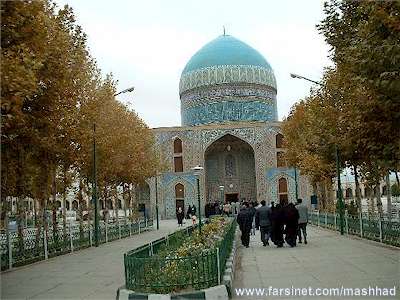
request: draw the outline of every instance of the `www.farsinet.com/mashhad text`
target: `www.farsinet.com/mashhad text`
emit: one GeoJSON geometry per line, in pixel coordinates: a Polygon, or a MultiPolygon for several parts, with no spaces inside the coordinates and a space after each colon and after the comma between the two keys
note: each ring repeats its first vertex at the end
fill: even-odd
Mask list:
{"type": "Polygon", "coordinates": [[[297,297],[295,296],[304,297],[342,297],[396,297],[396,286],[390,287],[380,287],[376,286],[360,287],[355,288],[342,286],[325,288],[319,287],[292,287],[281,288],[271,286],[263,288],[234,288],[234,294],[239,297],[269,297],[273,296],[278,297],[297,297]]]}

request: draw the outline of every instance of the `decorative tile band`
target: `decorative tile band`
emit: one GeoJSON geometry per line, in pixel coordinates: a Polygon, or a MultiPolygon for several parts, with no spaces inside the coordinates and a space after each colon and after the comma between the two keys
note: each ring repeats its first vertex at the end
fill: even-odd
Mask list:
{"type": "Polygon", "coordinates": [[[276,101],[276,91],[271,88],[266,86],[244,84],[246,85],[233,85],[225,84],[223,85],[217,85],[188,91],[181,95],[181,108],[184,110],[199,105],[221,101],[257,101],[272,104],[276,101]]]}
{"type": "Polygon", "coordinates": [[[181,96],[185,91],[204,86],[231,83],[250,83],[264,85],[277,89],[276,80],[272,70],[263,67],[247,65],[221,65],[219,66],[214,66],[192,71],[181,76],[179,88],[180,94],[181,96]]]}
{"type": "Polygon", "coordinates": [[[204,124],[228,122],[229,121],[276,121],[277,117],[276,100],[271,103],[267,103],[259,101],[250,101],[225,101],[210,103],[205,104],[207,105],[200,105],[186,109],[181,108],[182,125],[186,126],[190,126],[204,124]]]}

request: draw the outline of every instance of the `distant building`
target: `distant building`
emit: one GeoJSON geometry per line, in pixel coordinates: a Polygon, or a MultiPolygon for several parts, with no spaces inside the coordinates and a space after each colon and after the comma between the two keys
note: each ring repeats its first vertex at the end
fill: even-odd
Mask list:
{"type": "MultiPolygon", "coordinates": [[[[189,205],[195,205],[198,209],[196,177],[191,169],[197,165],[205,167],[200,179],[201,210],[207,202],[221,201],[255,201],[296,202],[295,176],[298,183],[298,196],[304,199],[305,203],[309,203],[312,190],[306,177],[295,173],[294,169],[286,166],[281,125],[277,116],[277,86],[273,70],[265,58],[257,51],[243,42],[229,35],[224,34],[211,41],[194,54],[183,70],[180,81],[180,93],[182,126],[157,128],[153,129],[156,137],[156,143],[168,161],[168,170],[156,178],[160,213],[163,218],[174,218],[178,207],[182,207],[186,212],[189,205]]],[[[156,186],[155,177],[149,180],[153,215],[154,211],[156,186]]]]}

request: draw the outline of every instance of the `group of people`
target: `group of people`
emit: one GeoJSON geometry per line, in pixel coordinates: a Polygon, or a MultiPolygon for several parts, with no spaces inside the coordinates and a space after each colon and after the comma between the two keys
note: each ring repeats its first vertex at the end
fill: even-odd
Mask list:
{"type": "Polygon", "coordinates": [[[308,208],[302,203],[302,199],[298,199],[296,206],[292,203],[285,205],[279,204],[275,205],[272,201],[271,206],[267,206],[264,200],[257,207],[252,203],[245,202],[237,217],[237,221],[241,231],[241,237],[242,243],[245,247],[249,247],[250,235],[255,229],[259,229],[263,246],[269,245],[269,239],[278,247],[283,247],[285,241],[290,247],[296,247],[297,241],[302,244],[302,234],[304,239],[304,243],[307,244],[307,235],[306,228],[308,221],[308,208]]]}
{"type": "Polygon", "coordinates": [[[240,203],[238,202],[233,202],[235,201],[230,202],[226,201],[225,203],[221,203],[217,201],[205,204],[205,215],[208,219],[209,216],[216,215],[220,215],[222,214],[228,216],[234,215],[235,216],[237,215],[240,209],[240,203]]]}
{"type": "MultiPolygon", "coordinates": [[[[196,209],[195,205],[189,205],[187,211],[186,215],[186,219],[191,219],[193,223],[194,224],[195,224],[197,220],[196,213],[196,209]]],[[[183,209],[181,208],[183,207],[178,207],[176,214],[176,215],[178,222],[178,226],[183,226],[183,221],[185,217],[185,214],[183,209]]]]}

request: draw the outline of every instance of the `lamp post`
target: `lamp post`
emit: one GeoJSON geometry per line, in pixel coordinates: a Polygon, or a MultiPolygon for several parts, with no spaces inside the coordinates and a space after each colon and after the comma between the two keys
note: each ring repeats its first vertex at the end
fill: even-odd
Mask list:
{"type": "Polygon", "coordinates": [[[199,233],[201,236],[201,229],[202,225],[201,216],[201,210],[200,193],[200,176],[204,168],[198,165],[198,166],[192,168],[193,171],[196,176],[197,182],[197,190],[198,200],[198,204],[199,226],[199,233]]]}
{"type": "MultiPolygon", "coordinates": [[[[340,229],[341,235],[345,234],[344,233],[344,207],[342,190],[341,186],[340,171],[340,164],[341,166],[340,157],[340,151],[337,145],[335,145],[335,157],[336,163],[337,183],[337,187],[338,191],[337,196],[339,207],[340,229]]],[[[290,76],[293,78],[302,79],[322,86],[323,84],[320,82],[315,81],[307,78],[303,76],[291,73],[290,76]]]]}
{"type": "Polygon", "coordinates": [[[297,173],[297,169],[298,168],[294,167],[294,171],[295,187],[295,192],[296,202],[298,199],[298,186],[297,173]]]}
{"type": "Polygon", "coordinates": [[[221,192],[221,202],[223,205],[224,201],[224,187],[225,186],[221,185],[220,184],[219,189],[221,192]]]}
{"type": "MultiPolygon", "coordinates": [[[[99,243],[99,205],[97,195],[96,165],[96,125],[94,122],[93,127],[93,168],[92,173],[93,171],[92,180],[92,202],[94,205],[94,232],[95,246],[98,247],[99,243]]],[[[130,88],[124,90],[113,95],[114,97],[120,94],[126,93],[134,91],[134,87],[130,87],[130,88]]]]}

